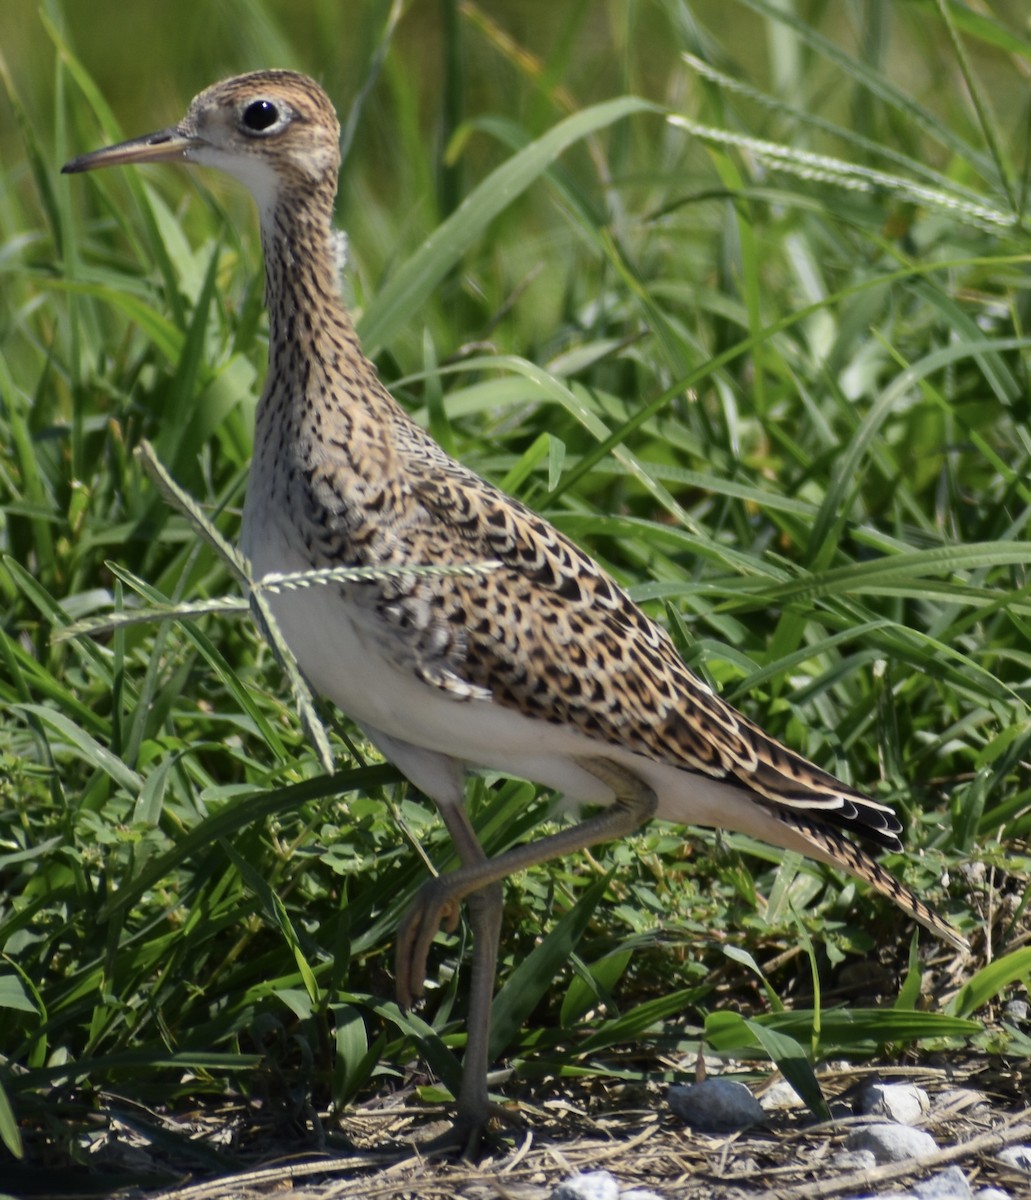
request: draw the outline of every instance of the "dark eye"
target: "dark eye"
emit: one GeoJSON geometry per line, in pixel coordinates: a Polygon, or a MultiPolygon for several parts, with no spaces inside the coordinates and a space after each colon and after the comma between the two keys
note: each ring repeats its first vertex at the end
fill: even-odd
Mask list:
{"type": "Polygon", "coordinates": [[[264,132],[280,121],[281,117],[280,111],[274,103],[266,99],[261,99],[253,102],[246,107],[242,115],[242,125],[244,129],[253,132],[264,132]]]}

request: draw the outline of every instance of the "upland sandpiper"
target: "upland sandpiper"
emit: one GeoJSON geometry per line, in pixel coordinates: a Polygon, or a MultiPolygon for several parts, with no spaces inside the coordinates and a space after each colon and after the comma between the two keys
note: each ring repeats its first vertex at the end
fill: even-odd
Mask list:
{"type": "Polygon", "coordinates": [[[286,592],[270,599],[284,637],[312,685],[353,718],[388,759],[438,806],[462,862],[458,871],[427,881],[399,927],[396,966],[398,1000],[408,1006],[422,991],[429,948],[439,928],[467,901],[474,942],[464,1071],[453,1137],[462,1146],[478,1137],[488,1118],[488,1033],[502,910],[502,880],[515,871],[633,832],[650,818],[734,830],[836,866],[861,878],[954,947],[966,945],[960,935],[844,834],[854,833],[879,847],[898,851],[901,826],[893,812],[785,747],[722,700],[683,664],[671,640],[584,551],[537,515],[448,456],[389,394],[363,353],[340,295],[332,218],[340,164],[338,120],[326,93],[307,76],[272,69],[229,79],[202,91],[176,126],[74,159],[63,170],[73,172],[120,164],[172,161],[218,167],[248,186],[259,206],[270,325],[269,370],[257,413],[254,453],[243,516],[242,546],[257,580],[268,574],[328,567],[497,563],[495,569],[465,577],[417,574],[286,592]],[[464,773],[473,764],[543,784],[601,813],[488,859],[464,809],[464,773]]]}

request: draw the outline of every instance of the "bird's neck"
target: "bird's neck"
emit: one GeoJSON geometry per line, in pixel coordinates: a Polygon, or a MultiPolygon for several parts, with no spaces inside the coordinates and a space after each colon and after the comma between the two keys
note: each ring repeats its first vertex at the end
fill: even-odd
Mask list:
{"type": "Polygon", "coordinates": [[[389,427],[408,418],[380,382],[374,365],[364,356],[351,318],[341,298],[336,242],[330,219],[332,204],[314,193],[307,204],[297,198],[262,215],[262,236],[270,328],[268,377],[257,417],[259,434],[269,426],[281,425],[290,430],[311,427],[310,413],[328,408],[348,411],[381,426],[385,438],[389,427]],[[310,416],[302,423],[302,412],[310,416]]]}
{"type": "Polygon", "coordinates": [[[317,342],[331,332],[342,337],[355,354],[362,355],[353,324],[340,296],[340,280],[335,241],[328,213],[319,206],[291,205],[278,207],[262,216],[262,240],[265,268],[266,296],[270,325],[270,352],[281,346],[303,346],[309,354],[319,349],[317,342]]]}

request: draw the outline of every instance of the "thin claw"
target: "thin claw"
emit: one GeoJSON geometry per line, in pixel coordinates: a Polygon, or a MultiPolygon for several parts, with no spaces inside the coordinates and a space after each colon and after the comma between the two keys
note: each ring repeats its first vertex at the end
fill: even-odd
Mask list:
{"type": "Polygon", "coordinates": [[[427,1158],[455,1157],[475,1162],[485,1143],[492,1143],[497,1139],[488,1127],[488,1122],[495,1122],[512,1130],[525,1129],[525,1122],[521,1115],[500,1104],[490,1102],[482,1117],[469,1117],[459,1112],[448,1129],[424,1142],[414,1143],[420,1155],[427,1158]]]}
{"type": "Polygon", "coordinates": [[[402,1008],[410,1008],[423,993],[429,952],[438,931],[442,928],[451,933],[457,926],[461,908],[460,902],[450,895],[446,886],[441,880],[433,879],[423,885],[401,922],[396,943],[395,966],[397,999],[402,1008]]]}
{"type": "Polygon", "coordinates": [[[448,934],[453,934],[457,928],[460,918],[461,910],[461,906],[459,902],[453,901],[443,907],[441,913],[440,927],[448,934]]]}

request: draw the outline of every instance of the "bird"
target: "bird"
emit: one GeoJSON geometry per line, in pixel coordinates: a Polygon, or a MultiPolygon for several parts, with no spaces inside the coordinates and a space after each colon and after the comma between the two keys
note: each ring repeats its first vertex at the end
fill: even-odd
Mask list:
{"type": "Polygon", "coordinates": [[[338,115],[322,86],[303,74],[275,68],[228,78],[201,91],[175,126],[73,158],[62,170],[69,174],[122,164],[173,162],[218,168],[249,188],[259,212],[269,326],[268,372],[256,412],[254,447],[243,512],[240,544],[256,582],[279,573],[342,567],[390,568],[377,577],[269,594],[276,622],[311,686],[347,714],[406,779],[436,804],[461,866],[425,882],[399,925],[395,962],[398,1001],[410,1007],[422,993],[431,943],[443,925],[452,929],[464,902],[473,937],[465,1055],[450,1139],[460,1149],[475,1145],[489,1124],[489,1027],[503,909],[503,879],[522,869],[633,833],[651,819],[739,832],[841,869],[879,891],[947,944],[966,950],[965,938],[875,860],[871,850],[900,851],[902,826],[894,811],[788,748],[730,705],[685,664],[666,629],[648,616],[589,554],[539,515],[448,455],[392,396],[363,350],[341,295],[334,213],[341,159],[338,115]],[[465,773],[479,767],[554,789],[589,815],[489,858],[478,840],[465,805],[465,773]],[[457,575],[406,569],[429,565],[478,568],[457,575]]]}

